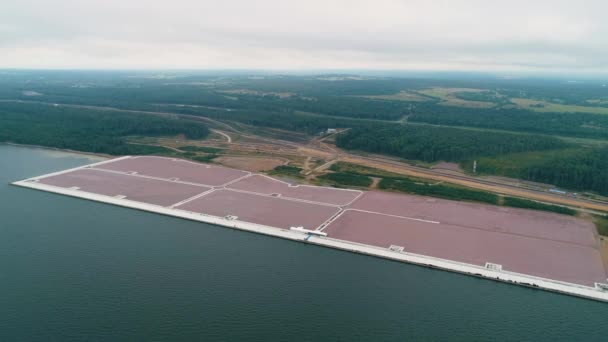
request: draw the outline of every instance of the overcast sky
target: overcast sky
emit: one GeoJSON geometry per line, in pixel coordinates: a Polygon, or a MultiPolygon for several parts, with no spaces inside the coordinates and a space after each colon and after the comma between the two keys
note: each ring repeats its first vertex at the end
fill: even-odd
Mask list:
{"type": "Polygon", "coordinates": [[[499,0],[425,0],[347,0],[214,0],[3,0],[0,9],[0,68],[65,68],[282,69],[368,69],[505,71],[608,72],[608,0],[499,0]]]}

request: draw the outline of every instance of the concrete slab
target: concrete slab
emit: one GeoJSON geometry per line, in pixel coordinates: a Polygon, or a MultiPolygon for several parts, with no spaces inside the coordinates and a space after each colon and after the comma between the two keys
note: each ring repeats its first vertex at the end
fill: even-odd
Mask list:
{"type": "Polygon", "coordinates": [[[126,199],[164,206],[168,206],[211,189],[206,187],[189,185],[114,173],[91,169],[82,169],[40,179],[39,183],[66,188],[72,188],[77,187],[79,191],[84,191],[109,196],[125,196],[126,199]]]}
{"type": "Polygon", "coordinates": [[[489,262],[502,265],[503,270],[591,286],[596,282],[605,282],[606,274],[599,251],[595,248],[588,246],[487,230],[483,230],[442,223],[436,224],[410,220],[382,214],[347,210],[324,230],[328,237],[386,248],[392,245],[403,246],[406,252],[419,254],[482,266],[489,262]]]}
{"type": "Polygon", "coordinates": [[[254,175],[238,181],[230,185],[229,188],[260,193],[269,195],[272,194],[280,194],[280,196],[335,205],[347,205],[361,195],[360,191],[323,187],[300,185],[292,185],[288,183],[262,175],[254,175]]]}
{"type": "Polygon", "coordinates": [[[179,159],[151,156],[136,156],[97,166],[96,168],[122,172],[137,172],[137,174],[166,179],[176,179],[180,181],[195,183],[212,186],[219,186],[232,181],[249,174],[249,172],[216,166],[206,164],[196,163],[179,159]]]}
{"type": "Polygon", "coordinates": [[[394,215],[407,216],[430,220],[438,221],[442,223],[491,231],[502,232],[559,241],[575,243],[590,246],[597,246],[597,240],[594,233],[595,229],[593,223],[573,217],[538,211],[510,208],[463,202],[459,202],[425,197],[383,192],[365,192],[350,208],[359,209],[394,215]]]}
{"type": "Polygon", "coordinates": [[[223,217],[228,215],[237,216],[239,220],[279,228],[288,229],[293,226],[301,226],[307,229],[315,229],[339,210],[335,207],[303,202],[292,201],[268,196],[257,195],[226,190],[218,190],[175,208],[179,209],[223,217]]]}

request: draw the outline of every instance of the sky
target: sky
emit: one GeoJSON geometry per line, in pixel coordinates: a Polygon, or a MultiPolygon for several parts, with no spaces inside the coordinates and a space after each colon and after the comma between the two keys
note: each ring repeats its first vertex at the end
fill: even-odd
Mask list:
{"type": "Polygon", "coordinates": [[[52,0],[0,0],[0,68],[119,69],[212,69],[321,70],[357,69],[374,70],[403,70],[608,73],[608,1],[604,0],[507,0],[450,0],[364,0],[308,0],[304,1],[276,0],[52,0]]]}

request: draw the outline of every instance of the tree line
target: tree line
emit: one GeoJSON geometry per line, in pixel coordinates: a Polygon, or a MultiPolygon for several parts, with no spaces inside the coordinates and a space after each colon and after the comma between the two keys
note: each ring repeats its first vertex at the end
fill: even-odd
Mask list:
{"type": "Polygon", "coordinates": [[[337,137],[336,143],[338,147],[376,153],[392,155],[406,159],[419,160],[429,162],[442,161],[458,161],[477,156],[487,156],[498,155],[516,152],[548,150],[565,147],[569,145],[558,138],[531,135],[477,131],[456,128],[410,125],[374,126],[351,129],[337,137]]]}
{"type": "Polygon", "coordinates": [[[520,171],[519,178],[545,183],[552,184],[566,188],[575,189],[591,190],[603,195],[608,195],[608,147],[603,148],[585,149],[581,149],[579,153],[566,155],[559,155],[549,159],[539,164],[527,166],[520,171]]]}
{"type": "Polygon", "coordinates": [[[0,141],[44,146],[77,150],[81,151],[119,155],[126,154],[144,154],[164,152],[166,148],[128,144],[126,140],[127,136],[169,136],[182,134],[191,139],[200,139],[206,137],[209,132],[206,126],[200,123],[148,115],[62,107],[55,107],[37,104],[28,104],[0,103],[0,141]]]}
{"type": "Polygon", "coordinates": [[[584,113],[541,113],[527,110],[498,108],[482,109],[458,107],[450,107],[425,103],[417,105],[414,113],[408,117],[408,121],[439,125],[456,126],[464,126],[505,130],[591,138],[608,138],[608,115],[584,113]]]}

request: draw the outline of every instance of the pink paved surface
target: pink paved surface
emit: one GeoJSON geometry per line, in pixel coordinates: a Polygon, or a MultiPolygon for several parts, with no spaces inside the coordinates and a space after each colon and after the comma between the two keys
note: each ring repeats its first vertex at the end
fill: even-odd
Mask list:
{"type": "MultiPolygon", "coordinates": [[[[337,213],[336,205],[345,205],[354,200],[345,212],[323,230],[328,237],[386,248],[392,245],[402,246],[409,252],[484,266],[486,262],[501,264],[504,270],[587,285],[606,281],[607,275],[598,248],[598,242],[593,224],[577,218],[556,214],[382,192],[366,192],[358,198],[360,192],[308,186],[294,186],[260,175],[253,175],[229,185],[229,189],[217,190],[181,205],[178,209],[218,216],[235,215],[241,221],[287,229],[293,226],[315,229],[337,213]],[[410,220],[386,215],[402,216],[440,222],[437,224],[410,220]],[[287,197],[314,202],[310,203],[287,199],[287,197]],[[241,191],[255,192],[259,194],[246,193],[241,191]],[[281,197],[269,196],[276,193],[281,197]]],[[[125,159],[40,179],[40,183],[67,188],[79,187],[81,191],[110,196],[124,195],[127,199],[164,206],[172,205],[207,191],[209,187],[148,178],[147,176],[218,186],[248,175],[243,171],[158,157],[138,157],[125,159]],[[125,174],[136,170],[137,175],[125,174]],[[102,171],[97,168],[121,172],[102,171]]]]}
{"type": "Polygon", "coordinates": [[[249,174],[244,171],[197,163],[184,160],[160,157],[144,156],[140,156],[120,160],[113,162],[95,166],[95,168],[109,170],[124,172],[136,171],[138,174],[166,179],[177,178],[182,181],[214,186],[219,186],[249,174]]]}
{"type": "Polygon", "coordinates": [[[484,266],[486,262],[501,264],[504,270],[592,286],[596,282],[605,282],[606,274],[599,252],[596,248],[575,244],[469,228],[448,224],[437,224],[421,222],[377,214],[366,213],[352,210],[348,210],[324,230],[328,237],[387,248],[391,245],[403,246],[406,252],[409,252],[484,266]]]}
{"type": "Polygon", "coordinates": [[[260,175],[254,175],[230,184],[229,188],[260,193],[269,195],[274,193],[279,194],[284,197],[294,198],[304,200],[331,204],[336,205],[345,205],[351,202],[359,196],[362,192],[347,190],[321,187],[311,186],[304,186],[300,185],[292,186],[284,182],[260,175]]]}
{"type": "Polygon", "coordinates": [[[75,171],[45,178],[39,180],[39,183],[66,188],[79,187],[79,190],[108,196],[125,195],[126,199],[164,206],[168,206],[189,198],[210,189],[205,187],[177,183],[134,176],[118,174],[104,171],[89,169],[81,169],[75,171]]]}
{"type": "Polygon", "coordinates": [[[179,209],[223,217],[227,215],[235,215],[240,220],[279,228],[288,229],[293,226],[302,226],[307,229],[315,229],[334,214],[338,212],[338,208],[303,202],[298,202],[266,196],[256,195],[226,190],[218,190],[177,207],[179,209]]]}
{"type": "Polygon", "coordinates": [[[594,223],[572,217],[537,211],[502,207],[421,197],[382,192],[367,192],[354,203],[351,208],[366,210],[388,214],[418,218],[436,221],[447,224],[478,228],[492,231],[509,233],[575,243],[591,246],[597,246],[594,223]]]}

